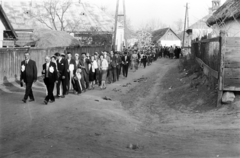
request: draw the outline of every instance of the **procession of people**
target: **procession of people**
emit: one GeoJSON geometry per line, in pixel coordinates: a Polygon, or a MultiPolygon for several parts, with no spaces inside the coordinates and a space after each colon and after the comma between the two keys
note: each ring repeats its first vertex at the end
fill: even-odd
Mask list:
{"type": "MultiPolygon", "coordinates": [[[[167,56],[166,51],[170,52],[169,58],[179,58],[178,52],[179,48],[176,47],[175,50],[171,47],[170,48],[162,47],[145,47],[140,50],[131,48],[125,49],[124,48],[123,52],[115,52],[113,51],[109,52],[105,51],[98,53],[91,54],[83,52],[81,54],[77,53],[73,54],[70,52],[65,53],[61,53],[56,52],[54,55],[45,57],[45,62],[42,67],[42,75],[43,81],[46,87],[46,96],[44,100],[44,104],[55,102],[55,98],[63,98],[71,92],[74,94],[78,95],[89,90],[95,89],[95,87],[99,87],[100,90],[104,90],[107,88],[107,84],[115,83],[115,82],[119,81],[121,75],[126,78],[128,77],[128,73],[129,69],[136,71],[141,67],[145,68],[150,65],[159,58],[167,56]],[[173,54],[175,51],[175,55],[173,54]]],[[[25,52],[25,60],[21,64],[21,74],[20,79],[21,85],[26,84],[26,88],[24,97],[22,101],[26,103],[29,97],[29,101],[33,101],[35,100],[32,89],[32,85],[37,79],[37,69],[35,61],[31,60],[29,52],[25,52]]]]}

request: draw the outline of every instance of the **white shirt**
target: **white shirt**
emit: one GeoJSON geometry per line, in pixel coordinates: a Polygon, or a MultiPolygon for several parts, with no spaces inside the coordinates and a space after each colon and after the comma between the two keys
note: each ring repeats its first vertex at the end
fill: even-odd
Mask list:
{"type": "Polygon", "coordinates": [[[106,59],[103,59],[101,62],[101,69],[103,70],[107,70],[108,66],[108,63],[106,59]]]}
{"type": "Polygon", "coordinates": [[[97,61],[95,60],[94,60],[92,65],[94,69],[97,69],[98,67],[97,61]]]}

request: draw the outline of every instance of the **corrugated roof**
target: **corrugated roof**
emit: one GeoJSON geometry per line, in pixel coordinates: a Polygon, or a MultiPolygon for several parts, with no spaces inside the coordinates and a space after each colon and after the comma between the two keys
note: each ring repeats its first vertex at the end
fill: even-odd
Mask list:
{"type": "MultiPolygon", "coordinates": [[[[79,24],[76,26],[74,26],[76,31],[90,31],[93,29],[97,29],[97,31],[102,32],[111,32],[113,31],[114,23],[114,18],[113,18],[103,11],[96,5],[85,2],[78,3],[74,2],[66,12],[65,15],[65,21],[72,24],[77,22],[79,24]]],[[[28,29],[43,28],[47,28],[46,25],[45,25],[41,23],[37,20],[36,16],[32,16],[32,15],[36,15],[39,10],[39,5],[43,2],[37,1],[32,2],[28,1],[10,1],[12,0],[4,2],[4,8],[6,13],[14,28],[15,29],[28,29]]],[[[72,31],[72,27],[68,27],[67,26],[66,31],[72,31]]],[[[46,24],[50,25],[50,23],[46,20],[46,24]]],[[[44,10],[41,10],[42,13],[44,13],[44,10]]],[[[56,24],[59,25],[56,27],[60,28],[60,25],[56,24]]]]}
{"type": "Polygon", "coordinates": [[[223,23],[228,20],[236,18],[239,18],[240,16],[240,0],[227,0],[220,8],[216,10],[213,14],[207,21],[208,24],[210,25],[214,25],[216,23],[223,23]]]}

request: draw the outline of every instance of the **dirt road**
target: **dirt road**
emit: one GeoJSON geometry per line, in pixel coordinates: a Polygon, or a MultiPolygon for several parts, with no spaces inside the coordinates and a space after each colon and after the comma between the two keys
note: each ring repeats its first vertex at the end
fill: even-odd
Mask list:
{"type": "Polygon", "coordinates": [[[196,89],[190,88],[188,78],[182,78],[182,74],[178,72],[178,60],[160,59],[145,69],[141,68],[136,72],[131,71],[127,79],[122,78],[119,82],[109,85],[107,89],[102,91],[97,88],[95,90],[84,93],[79,96],[70,94],[64,99],[60,99],[51,104],[43,105],[43,100],[45,93],[43,85],[40,81],[34,85],[35,102],[24,104],[21,101],[24,90],[14,83],[10,83],[0,86],[0,112],[1,116],[0,125],[1,129],[0,134],[0,157],[23,158],[29,157],[40,158],[46,157],[53,158],[122,158],[172,158],[176,157],[180,158],[187,157],[191,158],[196,157],[240,157],[240,132],[239,111],[238,101],[233,105],[220,108],[215,108],[211,100],[215,94],[202,88],[196,89]],[[112,100],[103,100],[105,96],[112,100]]]}

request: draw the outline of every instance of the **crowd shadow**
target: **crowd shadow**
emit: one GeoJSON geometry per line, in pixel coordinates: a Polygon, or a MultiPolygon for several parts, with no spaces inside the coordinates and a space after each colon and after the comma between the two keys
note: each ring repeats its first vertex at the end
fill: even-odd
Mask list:
{"type": "Polygon", "coordinates": [[[10,91],[13,92],[24,92],[24,89],[21,89],[20,86],[20,82],[17,78],[17,75],[15,75],[15,81],[13,82],[16,82],[19,87],[18,87],[11,82],[10,82],[6,76],[4,76],[3,80],[3,84],[1,85],[5,86],[3,87],[10,91]]]}

